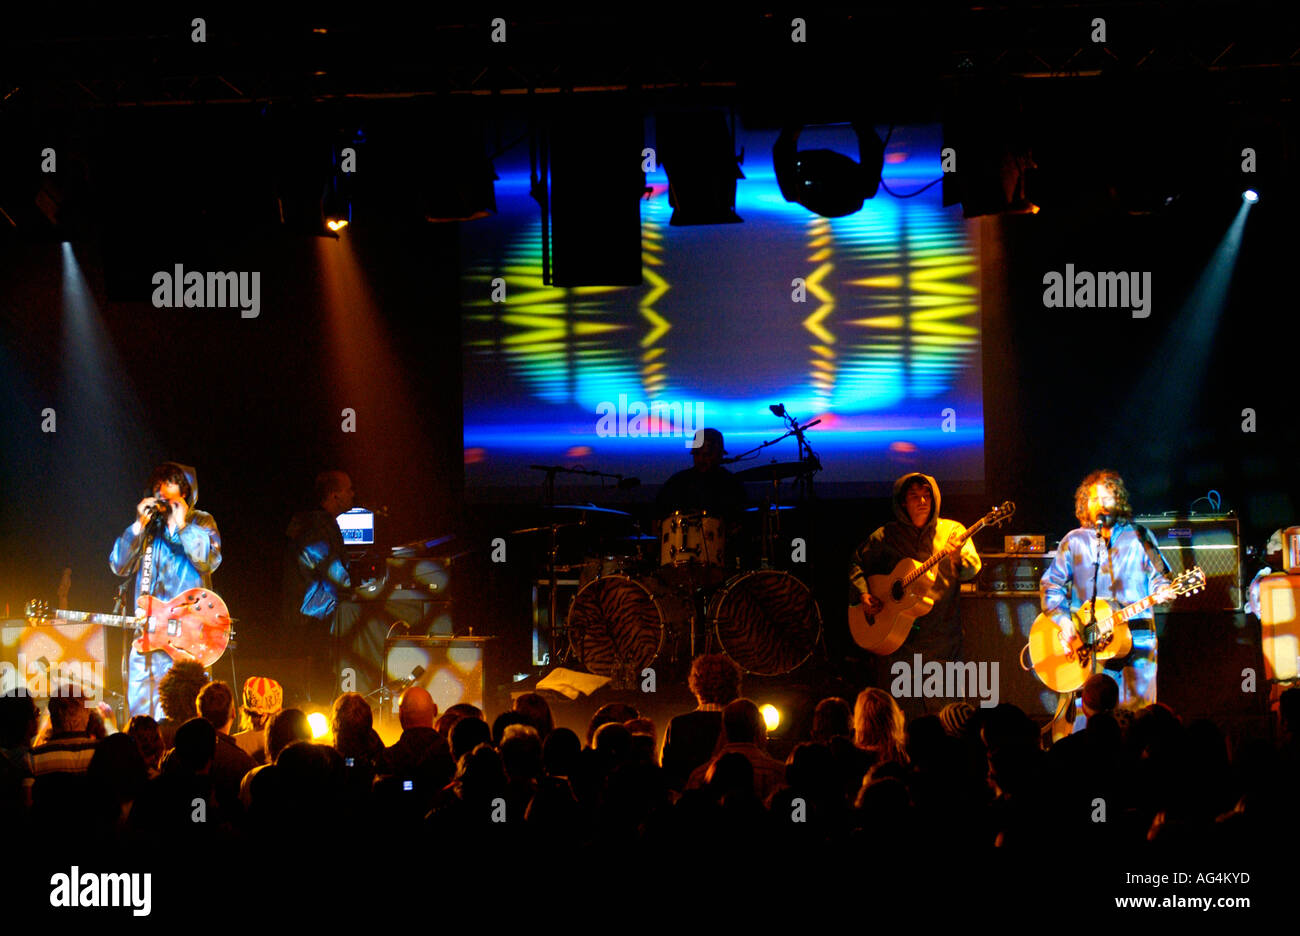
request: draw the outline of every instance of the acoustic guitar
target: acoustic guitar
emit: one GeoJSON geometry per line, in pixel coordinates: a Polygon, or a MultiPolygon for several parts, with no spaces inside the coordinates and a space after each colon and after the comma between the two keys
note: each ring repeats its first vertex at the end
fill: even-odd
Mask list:
{"type": "Polygon", "coordinates": [[[1007,501],[989,512],[966,531],[955,546],[942,549],[923,562],[912,559],[902,559],[889,575],[869,576],[867,582],[869,592],[884,605],[876,615],[868,614],[866,603],[850,606],[848,613],[849,628],[855,642],[862,648],[879,655],[888,655],[901,647],[910,632],[916,618],[928,613],[933,607],[938,596],[933,593],[937,578],[936,565],[960,549],[967,539],[986,526],[995,527],[1009,519],[1015,512],[1015,503],[1007,501]]]}
{"type": "MultiPolygon", "coordinates": [[[[1047,687],[1059,693],[1071,692],[1080,688],[1092,673],[1092,657],[1100,661],[1125,657],[1132,648],[1132,635],[1126,621],[1156,604],[1154,595],[1119,609],[1112,603],[1100,598],[1091,600],[1069,614],[1075,629],[1068,652],[1061,643],[1059,622],[1066,612],[1041,613],[1031,626],[1028,643],[1021,653],[1028,651],[1032,670],[1047,687]],[[1089,619],[1089,609],[1095,602],[1097,639],[1086,643],[1080,635],[1086,632],[1089,619]]],[[[1203,590],[1206,582],[1205,574],[1198,566],[1184,572],[1172,580],[1171,586],[1179,597],[1203,590]]]]}

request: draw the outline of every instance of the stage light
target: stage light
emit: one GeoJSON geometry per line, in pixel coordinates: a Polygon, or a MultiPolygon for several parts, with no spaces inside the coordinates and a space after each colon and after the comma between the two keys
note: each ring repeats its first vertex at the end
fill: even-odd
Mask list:
{"type": "Polygon", "coordinates": [[[676,226],[743,222],[735,211],[736,181],[746,178],[739,167],[744,154],[736,155],[734,141],[723,114],[718,112],[687,114],[660,114],[656,120],[656,144],[659,160],[669,178],[669,199],[673,212],[669,224],[676,226]]]}
{"type": "Polygon", "coordinates": [[[775,731],[781,724],[781,713],[776,707],[770,704],[764,704],[759,708],[769,732],[775,731]]]}
{"type": "Polygon", "coordinates": [[[308,721],[311,729],[313,741],[318,740],[328,735],[330,730],[329,722],[324,713],[318,711],[312,712],[308,715],[308,721]]]}
{"type": "Polygon", "coordinates": [[[1244,201],[1250,204],[1258,202],[1259,198],[1259,193],[1252,189],[1247,189],[1241,194],[1244,201]]]}
{"type": "Polygon", "coordinates": [[[858,139],[859,161],[827,149],[797,151],[797,140],[804,127],[785,127],[773,147],[773,166],[782,195],[786,201],[797,203],[824,217],[840,217],[860,211],[864,200],[874,197],[879,187],[884,158],[884,145],[868,123],[856,121],[851,125],[858,139]]]}
{"type": "Polygon", "coordinates": [[[348,221],[345,219],[331,219],[326,222],[326,226],[332,231],[337,232],[348,225],[348,221]]]}

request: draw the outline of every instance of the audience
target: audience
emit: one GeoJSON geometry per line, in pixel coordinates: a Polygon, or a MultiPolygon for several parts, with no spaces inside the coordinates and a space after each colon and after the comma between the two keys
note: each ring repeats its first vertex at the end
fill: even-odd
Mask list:
{"type": "Polygon", "coordinates": [[[765,802],[769,796],[784,784],[785,765],[766,754],[766,725],[757,705],[749,699],[738,699],[728,704],[722,711],[723,745],[713,757],[692,772],[686,784],[688,789],[699,787],[708,781],[709,773],[722,758],[729,754],[739,754],[749,761],[752,769],[752,792],[760,802],[765,802]]]}
{"type": "Polygon", "coordinates": [[[229,733],[234,723],[236,715],[233,693],[226,682],[216,681],[205,686],[198,695],[197,702],[200,717],[210,723],[216,731],[216,742],[210,771],[214,794],[222,809],[232,814],[242,808],[238,796],[241,779],[256,766],[253,758],[240,747],[229,733]]]}
{"type": "MultiPolygon", "coordinates": [[[[1076,847],[1096,846],[1109,854],[1150,841],[1184,850],[1199,845],[1249,850],[1291,829],[1289,804],[1299,772],[1300,688],[1281,694],[1277,745],[1256,740],[1232,749],[1220,728],[1204,719],[1184,723],[1166,704],[1146,705],[1126,725],[1115,708],[1119,688],[1106,673],[1089,678],[1080,695],[1087,726],[1043,752],[1039,727],[1014,704],[982,710],[960,701],[906,723],[893,697],[878,688],[864,689],[851,707],[843,698],[822,698],[784,764],[768,754],[766,728],[755,702],[741,697],[719,702],[740,688],[740,672],[724,657],[697,658],[689,680],[699,708],[664,725],[664,765],[655,759],[656,722],[623,703],[604,704],[591,719],[588,746],[570,729],[556,726],[547,700],[530,692],[488,724],[472,706],[442,714],[425,688],[409,687],[398,702],[401,737],[387,749],[379,742],[368,701],[352,692],[333,703],[333,746],[313,743],[304,712],[279,709],[278,684],[259,676],[244,687],[245,732],[260,735],[263,763],[257,764],[230,733],[237,711],[227,683],[205,681],[193,699],[197,716],[182,722],[166,755],[159,725],[143,715],[98,740],[89,729],[95,713],[76,695],[50,698],[44,740],[34,745],[40,714],[34,699],[21,689],[0,696],[0,811],[13,829],[76,837],[107,847],[204,848],[226,842],[268,855],[288,840],[313,849],[333,848],[340,828],[530,849],[570,841],[603,849],[663,845],[691,855],[725,841],[745,854],[833,845],[875,849],[941,839],[963,855],[996,846],[1025,855],[1045,854],[1062,837],[1076,847]],[[672,771],[700,757],[675,791],[672,771]],[[1094,819],[1103,800],[1108,820],[1094,819]]],[[[193,680],[183,673],[168,686],[169,717],[175,717],[193,680]]]]}
{"type": "Polygon", "coordinates": [[[175,733],[179,726],[198,715],[197,702],[198,694],[209,681],[207,673],[199,663],[192,661],[182,661],[173,665],[158,683],[158,691],[164,715],[163,719],[157,723],[165,750],[173,747],[175,733]]]}
{"type": "Polygon", "coordinates": [[[724,654],[698,656],[692,663],[688,679],[690,690],[697,700],[697,709],[671,719],[665,731],[661,762],[670,788],[681,791],[694,770],[711,758],[716,751],[722,729],[722,709],[740,696],[742,674],[738,665],[724,654]]]}
{"type": "Polygon", "coordinates": [[[265,677],[253,676],[245,680],[243,688],[243,718],[240,731],[232,736],[237,745],[252,758],[257,765],[267,764],[266,737],[266,727],[272,717],[283,708],[283,689],[277,681],[265,677]]]}

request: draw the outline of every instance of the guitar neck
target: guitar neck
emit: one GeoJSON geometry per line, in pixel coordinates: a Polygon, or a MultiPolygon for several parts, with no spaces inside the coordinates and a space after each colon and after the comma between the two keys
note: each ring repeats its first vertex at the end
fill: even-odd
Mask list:
{"type": "Polygon", "coordinates": [[[52,611],[52,618],[78,623],[89,623],[107,626],[132,627],[142,624],[148,620],[145,616],[139,618],[117,615],[61,610],[52,611]]]}
{"type": "Polygon", "coordinates": [[[1127,606],[1112,616],[1111,621],[1117,621],[1124,622],[1150,608],[1156,603],[1154,594],[1146,598],[1127,606]]]}
{"type": "Polygon", "coordinates": [[[972,536],[988,522],[987,515],[978,521],[962,535],[960,542],[957,546],[941,550],[933,555],[902,580],[905,588],[920,577],[924,575],[939,562],[948,556],[960,550],[967,540],[972,536]]]}

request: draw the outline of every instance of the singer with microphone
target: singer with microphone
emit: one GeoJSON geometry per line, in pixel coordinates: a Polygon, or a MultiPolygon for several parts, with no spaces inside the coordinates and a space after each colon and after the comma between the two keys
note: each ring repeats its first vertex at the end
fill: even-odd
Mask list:
{"type": "MultiPolygon", "coordinates": [[[[197,500],[197,474],[193,467],[168,462],[155,467],[146,486],[150,494],[138,502],[136,519],[115,542],[109,558],[112,573],[125,578],[135,573],[133,609],[138,608],[142,595],[151,595],[165,602],[194,587],[211,588],[211,575],[221,563],[221,539],[213,515],[193,508],[197,500]]],[[[172,666],[172,659],[166,652],[152,651],[144,656],[132,648],[129,659],[128,702],[131,715],[150,715],[159,720],[164,718],[157,685],[172,666]]]]}
{"type": "MultiPolygon", "coordinates": [[[[1133,513],[1122,477],[1112,470],[1097,470],[1086,476],[1075,492],[1075,512],[1081,526],[1069,532],[1059,543],[1054,561],[1041,578],[1041,602],[1044,613],[1075,611],[1097,595],[1122,607],[1154,595],[1157,604],[1171,601],[1175,596],[1151,532],[1132,523],[1133,513]]],[[[1135,708],[1156,702],[1156,638],[1151,609],[1129,619],[1134,648],[1125,657],[1106,660],[1104,671],[1118,683],[1120,705],[1135,708]]],[[[1064,646],[1068,648],[1076,630],[1068,613],[1055,613],[1064,646]]]]}

